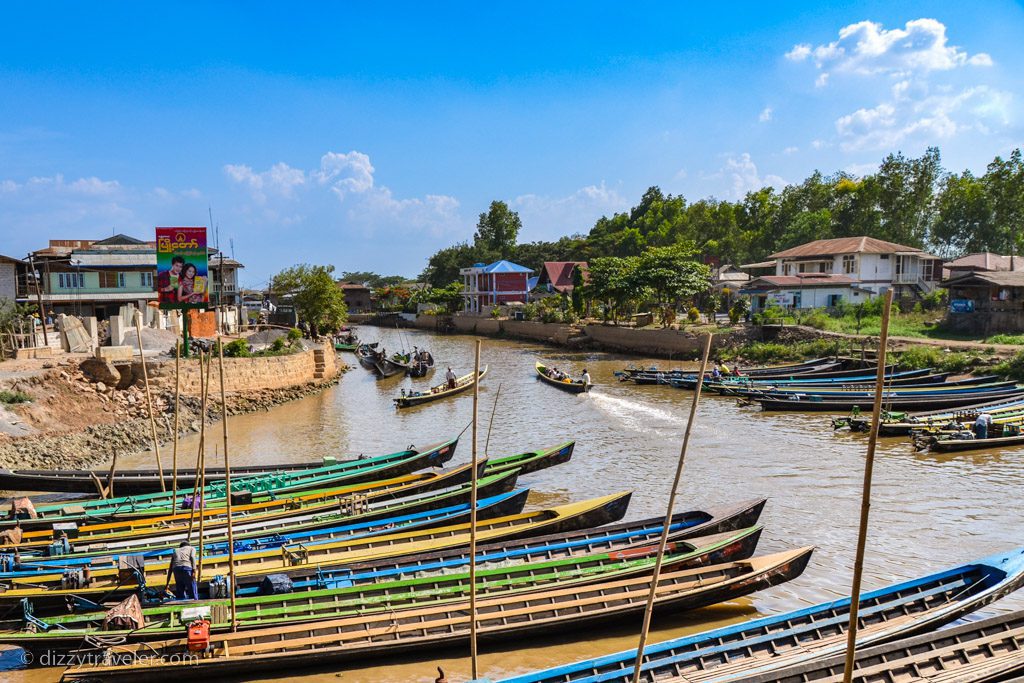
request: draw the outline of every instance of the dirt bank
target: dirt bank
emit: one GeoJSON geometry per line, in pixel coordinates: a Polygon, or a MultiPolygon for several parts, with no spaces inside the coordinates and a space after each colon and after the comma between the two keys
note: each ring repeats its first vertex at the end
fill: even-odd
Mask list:
{"type": "MultiPolygon", "coordinates": [[[[52,367],[23,371],[12,377],[0,378],[0,389],[27,394],[31,402],[4,406],[0,419],[6,428],[0,430],[0,468],[81,468],[107,463],[115,452],[126,454],[152,448],[152,441],[144,388],[140,380],[123,389],[88,379],[79,369],[80,359],[72,359],[46,364],[52,367]]],[[[259,411],[321,391],[337,382],[336,377],[289,387],[240,391],[226,395],[227,413],[232,415],[259,411]]],[[[158,438],[163,444],[172,440],[174,424],[174,393],[165,389],[154,392],[153,398],[158,438]]],[[[179,433],[198,432],[202,418],[201,402],[197,397],[183,395],[180,402],[179,433]]],[[[221,410],[218,393],[208,402],[206,418],[209,424],[220,418],[221,410]]]]}

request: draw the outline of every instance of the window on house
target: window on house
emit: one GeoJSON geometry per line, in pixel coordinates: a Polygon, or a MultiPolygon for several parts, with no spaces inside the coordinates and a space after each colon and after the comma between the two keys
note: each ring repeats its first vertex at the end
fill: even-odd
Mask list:
{"type": "Polygon", "coordinates": [[[61,289],[79,289],[84,287],[84,275],[80,273],[58,273],[58,287],[61,289]]]}
{"type": "Polygon", "coordinates": [[[828,261],[824,263],[822,273],[833,273],[834,267],[834,261],[828,261]]]}
{"type": "Polygon", "coordinates": [[[117,286],[120,288],[126,288],[126,274],[122,272],[117,274],[117,282],[118,282],[117,286]]]}
{"type": "Polygon", "coordinates": [[[100,288],[116,288],[123,285],[118,284],[120,273],[107,271],[101,271],[98,273],[99,277],[99,284],[100,288]]]}
{"type": "Polygon", "coordinates": [[[144,272],[140,274],[141,278],[141,286],[151,288],[153,287],[153,277],[154,277],[152,272],[144,272]]]}
{"type": "Polygon", "coordinates": [[[843,271],[846,274],[854,274],[856,271],[856,255],[845,255],[842,257],[843,271]]]}
{"type": "Polygon", "coordinates": [[[783,266],[783,275],[790,275],[791,273],[791,264],[789,263],[784,263],[783,266]]]}

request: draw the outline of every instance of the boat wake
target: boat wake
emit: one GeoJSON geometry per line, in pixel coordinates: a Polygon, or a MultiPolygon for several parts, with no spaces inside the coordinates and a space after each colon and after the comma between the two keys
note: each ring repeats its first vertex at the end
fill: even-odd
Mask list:
{"type": "Polygon", "coordinates": [[[685,419],[667,410],[635,401],[611,396],[601,393],[591,393],[591,399],[596,407],[604,412],[621,421],[625,427],[638,431],[648,431],[660,428],[676,430],[686,425],[685,419]]]}

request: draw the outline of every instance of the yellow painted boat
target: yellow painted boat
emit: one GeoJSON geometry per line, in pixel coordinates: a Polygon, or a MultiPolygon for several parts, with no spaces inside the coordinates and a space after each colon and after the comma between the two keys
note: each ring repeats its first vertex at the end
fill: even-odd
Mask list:
{"type": "MultiPolygon", "coordinates": [[[[300,566],[327,567],[461,547],[469,544],[469,524],[464,523],[444,527],[305,546],[295,545],[234,555],[236,576],[266,575],[300,566]]],[[[616,494],[541,510],[487,520],[477,525],[477,540],[481,543],[516,539],[593,527],[621,519],[625,514],[632,493],[622,492],[616,494]]],[[[0,593],[0,605],[9,605],[25,598],[71,595],[87,598],[101,596],[114,587],[131,588],[138,584],[131,573],[112,569],[99,569],[91,573],[91,581],[87,587],[62,587],[63,573],[35,574],[4,579],[5,590],[0,593]]],[[[198,572],[200,580],[229,573],[228,555],[204,557],[198,572]]],[[[146,585],[163,586],[168,573],[168,561],[144,564],[146,585]]]]}

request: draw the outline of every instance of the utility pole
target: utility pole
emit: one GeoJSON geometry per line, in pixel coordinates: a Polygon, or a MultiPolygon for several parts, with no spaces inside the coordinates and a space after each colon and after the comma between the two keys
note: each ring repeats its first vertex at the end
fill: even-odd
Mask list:
{"type": "Polygon", "coordinates": [[[37,298],[37,302],[39,310],[39,316],[43,334],[44,345],[49,346],[46,328],[46,321],[41,294],[41,290],[39,284],[39,275],[35,268],[34,259],[34,254],[30,252],[29,255],[30,266],[32,270],[34,279],[37,298]]]}

